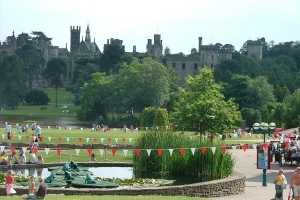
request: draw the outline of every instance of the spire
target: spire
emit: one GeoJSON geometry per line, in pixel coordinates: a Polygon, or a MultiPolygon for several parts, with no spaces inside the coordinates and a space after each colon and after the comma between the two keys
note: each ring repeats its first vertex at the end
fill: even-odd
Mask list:
{"type": "Polygon", "coordinates": [[[66,44],[66,50],[67,48],[67,42],[66,44]]]}
{"type": "Polygon", "coordinates": [[[82,42],[83,40],[83,35],[82,37],[82,42]]]}
{"type": "Polygon", "coordinates": [[[94,38],[94,44],[95,42],[95,36],[94,38]]]}
{"type": "Polygon", "coordinates": [[[86,31],[85,42],[87,43],[91,43],[91,39],[90,34],[89,24],[88,23],[86,31]]]}
{"type": "Polygon", "coordinates": [[[14,35],[14,29],[12,33],[13,33],[13,37],[14,35]]]}

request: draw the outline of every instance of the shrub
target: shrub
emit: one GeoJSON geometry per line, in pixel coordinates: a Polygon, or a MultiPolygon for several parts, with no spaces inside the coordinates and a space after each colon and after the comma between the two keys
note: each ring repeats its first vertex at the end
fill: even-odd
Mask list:
{"type": "Polygon", "coordinates": [[[50,100],[47,94],[44,92],[40,90],[35,89],[30,91],[26,94],[25,101],[27,104],[40,105],[47,105],[50,101],[50,100]]]}
{"type": "Polygon", "coordinates": [[[168,114],[167,110],[162,108],[147,107],[149,108],[145,108],[142,112],[141,119],[141,126],[147,127],[156,126],[167,126],[169,125],[168,114]]]}

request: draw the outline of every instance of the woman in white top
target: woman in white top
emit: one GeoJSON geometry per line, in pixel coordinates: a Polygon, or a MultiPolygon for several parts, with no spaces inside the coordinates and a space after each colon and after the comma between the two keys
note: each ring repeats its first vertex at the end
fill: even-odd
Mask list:
{"type": "Polygon", "coordinates": [[[37,161],[36,155],[32,152],[34,151],[30,150],[29,158],[29,162],[28,160],[27,164],[36,164],[36,159],[37,161]]]}
{"type": "Polygon", "coordinates": [[[25,164],[26,162],[26,156],[24,154],[23,150],[20,150],[19,153],[20,156],[19,160],[19,164],[25,164]]]}

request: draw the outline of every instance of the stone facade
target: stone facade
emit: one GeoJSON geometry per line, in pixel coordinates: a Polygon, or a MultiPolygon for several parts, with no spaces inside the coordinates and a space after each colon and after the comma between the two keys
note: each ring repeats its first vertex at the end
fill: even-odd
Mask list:
{"type": "Polygon", "coordinates": [[[247,42],[247,51],[248,51],[247,55],[250,57],[254,56],[259,59],[262,59],[263,45],[264,41],[261,39],[259,39],[255,41],[249,40],[247,42]]]}
{"type": "Polygon", "coordinates": [[[154,37],[154,44],[152,44],[152,39],[148,39],[148,42],[146,47],[147,53],[148,55],[153,57],[156,61],[160,61],[161,57],[163,54],[163,48],[162,44],[161,35],[157,34],[155,34],[154,37]]]}

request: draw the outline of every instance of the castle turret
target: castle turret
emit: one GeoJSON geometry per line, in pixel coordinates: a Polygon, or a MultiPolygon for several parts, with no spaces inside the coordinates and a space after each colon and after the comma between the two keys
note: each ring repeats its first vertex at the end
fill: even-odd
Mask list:
{"type": "Polygon", "coordinates": [[[89,23],[87,26],[86,32],[85,41],[86,43],[90,43],[91,42],[91,38],[90,34],[89,23]]]}
{"type": "Polygon", "coordinates": [[[154,58],[155,58],[155,60],[159,61],[162,55],[163,49],[161,37],[161,35],[157,34],[155,34],[154,37],[154,43],[152,46],[152,40],[150,39],[148,39],[148,42],[146,47],[147,49],[147,53],[154,58]]]}
{"type": "Polygon", "coordinates": [[[73,54],[79,49],[80,39],[80,35],[81,27],[79,26],[75,27],[77,28],[71,26],[70,29],[71,36],[70,43],[70,50],[71,54],[73,54]]]}
{"type": "Polygon", "coordinates": [[[198,43],[198,52],[201,58],[201,51],[202,41],[202,37],[198,37],[199,42],[198,43]]]}
{"type": "Polygon", "coordinates": [[[261,39],[259,39],[255,41],[249,40],[247,41],[247,45],[248,57],[250,57],[254,56],[258,58],[258,59],[262,59],[263,43],[264,41],[261,39]]]}

